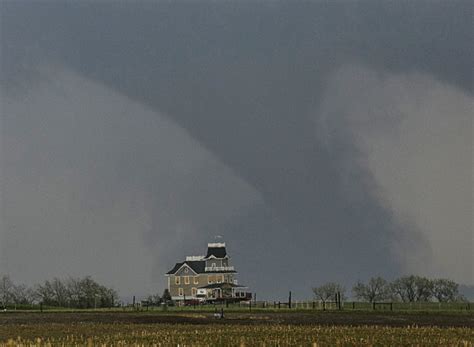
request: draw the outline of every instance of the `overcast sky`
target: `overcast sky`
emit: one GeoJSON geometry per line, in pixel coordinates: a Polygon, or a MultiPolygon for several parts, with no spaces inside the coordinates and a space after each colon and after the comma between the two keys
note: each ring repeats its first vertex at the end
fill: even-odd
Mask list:
{"type": "Polygon", "coordinates": [[[221,234],[243,283],[262,298],[279,299],[292,289],[296,297],[309,297],[311,287],[333,279],[346,285],[378,274],[390,279],[408,273],[447,277],[466,284],[474,284],[473,253],[473,54],[472,5],[470,1],[323,1],[305,2],[185,1],[139,2],[1,1],[0,6],[1,89],[0,168],[1,199],[0,230],[0,273],[9,273],[15,281],[31,284],[51,277],[92,275],[96,280],[114,286],[124,296],[162,291],[165,285],[164,273],[187,255],[203,254],[207,243],[221,234]]]}

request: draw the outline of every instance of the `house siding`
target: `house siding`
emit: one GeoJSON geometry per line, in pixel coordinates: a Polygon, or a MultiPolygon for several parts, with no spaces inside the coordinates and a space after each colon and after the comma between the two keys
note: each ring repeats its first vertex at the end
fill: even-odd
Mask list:
{"type": "Polygon", "coordinates": [[[169,290],[172,297],[180,297],[179,292],[179,288],[183,288],[183,297],[190,298],[194,297],[192,294],[192,288],[198,288],[209,284],[209,278],[213,281],[210,283],[217,283],[218,277],[220,278],[222,282],[232,283],[235,278],[234,274],[222,273],[208,273],[196,275],[192,272],[185,273],[180,271],[175,275],[169,275],[169,290]],[[189,284],[185,284],[185,279],[184,277],[189,275],[189,284]],[[180,278],[180,284],[176,284],[176,277],[180,278]],[[197,278],[197,283],[194,282],[194,278],[197,278]],[[178,276],[178,273],[183,275],[178,276]]]}
{"type": "MultiPolygon", "coordinates": [[[[192,292],[192,288],[198,288],[204,286],[208,284],[207,279],[207,274],[203,274],[195,275],[193,272],[190,276],[189,284],[185,284],[184,276],[180,276],[180,284],[176,284],[176,279],[177,275],[170,275],[170,283],[169,287],[170,293],[172,297],[179,297],[179,288],[183,288],[183,292],[185,297],[189,298],[193,297],[192,292]],[[197,279],[197,285],[194,281],[195,276],[197,279]]],[[[185,274],[186,276],[189,274],[185,274]]]]}

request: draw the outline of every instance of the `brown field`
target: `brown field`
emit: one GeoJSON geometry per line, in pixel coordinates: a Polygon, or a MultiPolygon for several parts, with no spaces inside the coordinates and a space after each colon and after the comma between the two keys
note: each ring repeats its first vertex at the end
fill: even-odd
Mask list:
{"type": "Polygon", "coordinates": [[[389,312],[353,311],[322,311],[304,312],[299,311],[271,312],[225,312],[225,319],[215,319],[212,312],[191,311],[163,313],[165,312],[96,312],[90,311],[80,312],[14,312],[0,313],[0,337],[4,331],[3,327],[11,325],[20,325],[60,323],[68,322],[95,323],[149,324],[194,324],[199,325],[208,324],[231,325],[238,324],[279,324],[302,325],[349,325],[353,326],[374,325],[380,325],[394,327],[405,327],[409,325],[424,326],[453,327],[465,327],[474,328],[474,312],[389,312]]]}
{"type": "Polygon", "coordinates": [[[190,312],[75,312],[0,313],[0,346],[57,346],[84,345],[119,346],[131,345],[138,346],[251,346],[255,345],[278,346],[326,346],[341,345],[380,346],[392,345],[447,346],[474,346],[474,314],[469,312],[459,313],[415,313],[339,312],[335,311],[323,312],[229,312],[224,319],[215,319],[210,312],[190,312]]]}

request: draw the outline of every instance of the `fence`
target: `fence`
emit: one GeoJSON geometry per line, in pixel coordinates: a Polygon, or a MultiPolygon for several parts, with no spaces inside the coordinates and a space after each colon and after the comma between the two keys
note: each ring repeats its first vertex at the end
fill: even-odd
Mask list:
{"type": "Polygon", "coordinates": [[[358,302],[352,301],[348,302],[341,301],[340,304],[335,301],[328,301],[324,302],[318,301],[301,301],[295,300],[289,304],[289,302],[275,301],[253,301],[245,303],[231,304],[227,308],[242,308],[266,310],[297,310],[332,311],[336,310],[371,311],[464,311],[470,311],[474,306],[472,302],[439,303],[435,302],[375,302],[371,303],[367,302],[358,302]]]}
{"type": "Polygon", "coordinates": [[[161,311],[165,310],[176,311],[196,310],[205,311],[213,311],[217,308],[223,307],[227,310],[243,311],[248,310],[279,311],[279,310],[328,311],[342,310],[347,311],[431,311],[471,311],[474,306],[474,302],[437,303],[439,302],[413,302],[409,303],[399,302],[382,302],[368,303],[370,302],[341,301],[340,305],[335,301],[329,301],[325,302],[317,301],[301,301],[295,300],[291,302],[285,301],[253,301],[234,303],[219,303],[202,305],[180,306],[170,306],[166,305],[152,306],[135,306],[131,305],[112,308],[80,309],[65,308],[39,305],[22,305],[1,307],[0,311],[42,311],[80,311],[84,310],[105,311],[161,311]]]}

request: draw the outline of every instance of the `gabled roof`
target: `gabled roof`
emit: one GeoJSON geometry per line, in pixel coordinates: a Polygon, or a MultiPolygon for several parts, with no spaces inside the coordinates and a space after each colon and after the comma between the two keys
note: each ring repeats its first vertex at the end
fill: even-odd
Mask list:
{"type": "Polygon", "coordinates": [[[165,274],[174,274],[185,264],[191,268],[194,272],[198,274],[206,272],[205,271],[205,261],[183,261],[185,262],[176,263],[174,267],[169,271],[165,274]]]}
{"type": "Polygon", "coordinates": [[[204,273],[205,271],[205,261],[201,260],[202,261],[185,261],[186,264],[190,266],[193,270],[194,271],[199,274],[200,273],[204,273]]]}
{"type": "Polygon", "coordinates": [[[176,271],[185,263],[183,262],[179,263],[176,263],[174,267],[169,271],[165,274],[172,274],[176,273],[176,271]]]}

